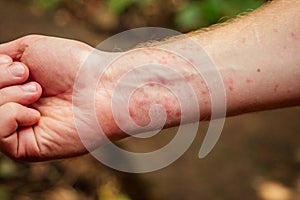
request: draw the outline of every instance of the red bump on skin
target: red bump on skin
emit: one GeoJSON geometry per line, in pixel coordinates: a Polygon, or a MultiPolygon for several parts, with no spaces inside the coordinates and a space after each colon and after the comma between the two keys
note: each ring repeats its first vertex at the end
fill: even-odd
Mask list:
{"type": "Polygon", "coordinates": [[[197,79],[198,75],[194,74],[190,75],[186,77],[185,78],[186,81],[192,81],[196,79],[197,79]]]}
{"type": "Polygon", "coordinates": [[[189,61],[190,63],[194,63],[194,60],[190,58],[189,61]]]}
{"type": "Polygon", "coordinates": [[[169,115],[171,114],[171,110],[166,110],[168,116],[169,115]]]}
{"type": "Polygon", "coordinates": [[[246,43],[246,38],[242,38],[241,42],[244,44],[246,43]]]}
{"type": "Polygon", "coordinates": [[[274,87],[274,92],[277,92],[278,91],[279,85],[277,83],[274,87]]]}
{"type": "Polygon", "coordinates": [[[170,100],[170,98],[168,97],[164,97],[164,100],[167,102],[171,101],[170,100]]]}
{"type": "Polygon", "coordinates": [[[203,95],[207,95],[209,91],[207,90],[202,90],[201,93],[203,95]]]}
{"type": "Polygon", "coordinates": [[[277,33],[278,31],[279,30],[275,28],[274,27],[273,32],[277,33]]]}
{"type": "Polygon", "coordinates": [[[131,118],[133,118],[134,114],[132,110],[130,108],[129,113],[131,118]]]}
{"type": "Polygon", "coordinates": [[[228,78],[228,82],[229,84],[228,89],[231,91],[233,91],[234,88],[233,87],[234,80],[232,78],[228,78]]]}
{"type": "Polygon", "coordinates": [[[258,67],[257,72],[261,72],[261,69],[259,68],[258,67]]]}
{"type": "Polygon", "coordinates": [[[150,87],[154,87],[155,84],[153,83],[149,83],[149,84],[150,87]]]}
{"type": "Polygon", "coordinates": [[[288,88],[287,93],[291,93],[291,89],[290,91],[288,88]]]}
{"type": "Polygon", "coordinates": [[[284,44],[283,49],[286,50],[287,48],[286,44],[285,46],[284,44]]]}
{"type": "Polygon", "coordinates": [[[177,111],[176,114],[177,117],[180,117],[181,115],[181,111],[177,111]]]}
{"type": "Polygon", "coordinates": [[[205,101],[204,104],[207,105],[208,105],[208,101],[205,101]]]}
{"type": "Polygon", "coordinates": [[[159,62],[159,64],[166,65],[168,64],[168,61],[164,58],[163,58],[157,62],[159,62]]]}
{"type": "Polygon", "coordinates": [[[171,107],[173,107],[169,104],[168,103],[164,104],[164,106],[165,110],[168,116],[169,115],[171,114],[171,107]]]}
{"type": "Polygon", "coordinates": [[[85,87],[86,89],[86,84],[84,83],[79,83],[78,88],[80,90],[84,89],[85,87]]]}
{"type": "Polygon", "coordinates": [[[145,104],[141,101],[137,101],[136,103],[139,108],[143,107],[145,104]]]}
{"type": "Polygon", "coordinates": [[[151,51],[147,50],[143,51],[144,54],[148,56],[149,55],[151,55],[151,51]]]}
{"type": "Polygon", "coordinates": [[[246,83],[252,83],[253,81],[251,79],[247,78],[246,81],[246,83]]]}
{"type": "Polygon", "coordinates": [[[294,37],[296,36],[294,32],[291,32],[290,34],[292,38],[296,38],[294,37]]]}
{"type": "Polygon", "coordinates": [[[163,79],[159,81],[161,82],[160,83],[164,85],[168,84],[168,81],[164,79],[163,79]]]}

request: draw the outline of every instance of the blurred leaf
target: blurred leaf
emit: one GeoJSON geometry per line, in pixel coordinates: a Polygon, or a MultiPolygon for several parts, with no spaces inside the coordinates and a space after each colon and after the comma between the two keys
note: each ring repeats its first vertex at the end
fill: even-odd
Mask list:
{"type": "MultiPolygon", "coordinates": [[[[207,0],[205,2],[204,0],[201,8],[203,17],[202,26],[207,26],[211,24],[217,23],[222,16],[223,18],[225,12],[226,12],[224,8],[224,4],[227,4],[222,0],[211,0],[207,1],[207,0]]],[[[229,3],[228,1],[226,2],[229,3]]]]}
{"type": "Polygon", "coordinates": [[[57,6],[60,1],[61,0],[34,0],[33,2],[45,9],[50,10],[56,8],[54,7],[58,7],[57,6]]]}
{"type": "Polygon", "coordinates": [[[4,191],[0,190],[0,200],[8,200],[9,199],[8,196],[4,191]]]}
{"type": "Polygon", "coordinates": [[[219,22],[222,17],[226,17],[231,18],[243,12],[259,7],[263,2],[262,0],[243,0],[245,1],[237,0],[204,0],[200,1],[189,1],[183,6],[178,10],[175,20],[175,25],[183,31],[188,31],[213,24],[219,22]]]}
{"type": "Polygon", "coordinates": [[[113,200],[131,200],[128,196],[124,195],[120,195],[114,198],[116,199],[113,200]]]}
{"type": "Polygon", "coordinates": [[[102,200],[131,200],[128,196],[122,195],[118,195],[120,196],[116,196],[109,198],[99,198],[102,200]]]}
{"type": "Polygon", "coordinates": [[[117,13],[121,13],[134,3],[136,2],[132,0],[108,0],[107,3],[108,9],[109,9],[117,13]]]}
{"type": "Polygon", "coordinates": [[[177,14],[175,21],[176,25],[178,25],[181,29],[186,30],[197,28],[199,26],[201,18],[202,18],[201,13],[201,3],[199,2],[191,2],[183,6],[177,14]]]}
{"type": "Polygon", "coordinates": [[[143,4],[151,2],[153,0],[107,0],[107,5],[109,10],[113,11],[119,14],[123,13],[126,9],[135,4],[143,4]]]}
{"type": "Polygon", "coordinates": [[[0,177],[3,178],[8,178],[14,176],[17,171],[15,163],[10,159],[6,158],[2,158],[0,164],[0,177]]]}

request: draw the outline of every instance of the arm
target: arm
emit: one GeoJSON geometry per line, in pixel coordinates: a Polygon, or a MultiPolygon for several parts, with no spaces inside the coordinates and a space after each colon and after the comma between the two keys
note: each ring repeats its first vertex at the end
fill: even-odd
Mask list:
{"type": "MultiPolygon", "coordinates": [[[[186,35],[198,43],[210,56],[217,66],[225,85],[227,105],[227,116],[231,116],[250,112],[300,105],[300,59],[299,55],[300,49],[300,2],[296,0],[287,1],[279,0],[268,4],[245,16],[236,19],[231,22],[213,27],[207,30],[200,30],[186,35]]],[[[167,115],[166,127],[175,126],[180,123],[180,108],[175,96],[164,88],[157,85],[153,87],[147,86],[143,89],[136,91],[129,103],[130,116],[137,124],[145,126],[150,123],[149,108],[155,103],[162,105],[166,111],[167,115]]],[[[198,98],[201,119],[207,119],[210,115],[210,94],[202,77],[197,73],[193,72],[190,64],[170,56],[165,59],[163,64],[167,65],[183,74],[187,82],[191,84],[198,98]]],[[[143,60],[159,63],[161,58],[161,52],[146,48],[135,52],[122,60],[117,61],[115,69],[110,72],[111,76],[106,81],[110,83],[118,79],[124,74],[131,69],[143,60]]],[[[123,136],[122,132],[115,123],[112,113],[108,105],[102,105],[102,96],[98,96],[98,104],[99,122],[107,133],[111,133],[115,136],[123,136]],[[101,112],[104,106],[109,108],[106,112],[101,112]]],[[[186,51],[194,51],[185,44],[184,37],[153,45],[158,48],[165,45],[175,49],[178,46],[185,46],[186,51]]],[[[195,108],[191,108],[190,116],[185,116],[191,123],[195,115],[195,108]]],[[[172,84],[179,84],[176,79],[166,79],[172,84]]],[[[132,129],[131,132],[139,132],[139,130],[132,129]]]]}
{"type": "MultiPolygon", "coordinates": [[[[216,64],[224,81],[227,98],[227,116],[244,113],[281,107],[299,105],[300,95],[299,85],[300,70],[299,49],[300,27],[299,12],[300,4],[298,0],[277,0],[245,16],[226,24],[217,26],[208,31],[198,31],[187,35],[200,44],[216,64]]],[[[80,42],[62,39],[40,36],[28,36],[12,42],[0,45],[0,54],[6,54],[28,66],[31,80],[38,82],[43,87],[43,93],[39,101],[32,106],[41,113],[40,121],[31,128],[21,127],[9,135],[0,134],[1,146],[6,148],[1,150],[16,160],[37,161],[77,156],[87,152],[78,135],[73,119],[74,113],[72,107],[73,89],[78,70],[92,48],[80,42]]],[[[115,82],[123,74],[139,62],[149,59],[166,64],[182,74],[186,82],[190,83],[197,96],[202,119],[207,119],[210,115],[210,99],[206,84],[201,76],[193,72],[190,64],[172,56],[165,56],[164,60],[160,60],[161,56],[159,52],[147,57],[150,49],[141,49],[132,53],[134,59],[118,60],[110,70],[107,76],[103,76],[97,89],[96,100],[96,111],[98,120],[107,136],[114,141],[126,136],[115,123],[110,105],[111,98],[115,82]]],[[[181,117],[180,108],[174,95],[158,85],[148,85],[145,89],[138,90],[133,94],[129,104],[130,117],[139,125],[144,126],[149,123],[149,107],[154,103],[162,105],[166,111],[167,116],[166,127],[178,125],[181,117]]],[[[163,45],[176,46],[185,46],[184,41],[180,37],[155,46],[163,45]]],[[[194,107],[189,107],[190,112],[185,115],[186,122],[195,121],[195,115],[200,112],[194,107]]],[[[86,135],[86,139],[94,145],[102,141],[92,135],[86,135]]],[[[177,80],[170,77],[157,76],[162,81],[168,80],[172,84],[178,85],[177,80]]],[[[142,132],[139,128],[128,126],[129,132],[142,132]]],[[[95,125],[87,118],[83,118],[81,123],[95,125]]],[[[186,51],[192,50],[186,45],[186,51]]],[[[147,80],[147,73],[143,76],[147,80]]],[[[83,89],[88,86],[82,84],[83,89]]],[[[156,128],[154,123],[152,128],[156,128]]]]}
{"type": "Polygon", "coordinates": [[[299,80],[300,76],[300,60],[299,56],[300,48],[300,2],[297,0],[291,0],[287,1],[279,0],[270,3],[244,17],[236,20],[232,23],[212,31],[194,36],[204,47],[209,53],[219,67],[227,87],[228,115],[232,115],[255,111],[278,108],[282,107],[299,105],[300,101],[300,84],[299,80]],[[234,89],[230,90],[230,78],[234,79],[233,88],[234,89]]]}

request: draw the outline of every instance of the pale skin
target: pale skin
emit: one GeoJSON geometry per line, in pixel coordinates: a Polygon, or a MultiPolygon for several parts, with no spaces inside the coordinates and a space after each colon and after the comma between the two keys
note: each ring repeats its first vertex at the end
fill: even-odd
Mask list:
{"type": "MultiPolygon", "coordinates": [[[[15,41],[0,45],[0,86],[1,90],[0,107],[0,147],[1,151],[14,159],[28,161],[42,161],[81,155],[88,152],[79,137],[73,120],[72,97],[74,81],[81,64],[93,48],[83,43],[75,41],[34,35],[21,38],[15,41]],[[22,65],[26,71],[16,76],[9,69],[16,64],[22,65]],[[22,86],[32,85],[28,91],[22,86]],[[28,83],[29,71],[32,82],[28,83]],[[31,104],[31,108],[25,107],[31,104]]],[[[234,21],[207,31],[198,31],[187,35],[198,42],[216,64],[221,74],[226,89],[227,111],[228,116],[263,110],[300,105],[300,60],[299,56],[300,48],[300,0],[278,0],[234,21]]],[[[132,119],[138,124],[143,126],[150,122],[148,112],[151,104],[158,103],[165,108],[167,115],[166,127],[178,125],[180,120],[178,105],[174,96],[161,87],[149,85],[133,95],[129,107],[132,119]]],[[[108,75],[101,78],[96,95],[96,111],[99,122],[108,138],[115,140],[126,137],[113,120],[112,111],[109,105],[115,80],[132,67],[130,62],[123,62],[121,58],[114,66],[108,75]]],[[[209,93],[201,75],[189,73],[190,65],[172,57],[165,56],[163,61],[159,55],[150,58],[158,62],[166,63],[183,74],[187,82],[191,84],[197,96],[202,119],[210,117],[210,108],[209,93]]],[[[147,59],[147,49],[143,49],[134,53],[134,62],[147,59]]],[[[182,39],[178,38],[170,41],[168,45],[184,45],[182,39]]],[[[191,113],[187,120],[193,122],[193,113],[191,113]]],[[[177,80],[167,80],[175,84],[177,80]]],[[[140,132],[132,128],[131,132],[140,132]]],[[[155,44],[158,46],[167,44],[155,44]]]]}

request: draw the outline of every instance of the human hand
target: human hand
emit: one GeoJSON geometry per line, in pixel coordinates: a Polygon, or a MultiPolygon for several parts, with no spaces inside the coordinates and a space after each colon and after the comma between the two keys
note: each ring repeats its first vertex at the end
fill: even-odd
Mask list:
{"type": "Polygon", "coordinates": [[[0,125],[1,129],[0,134],[0,150],[5,153],[17,155],[21,148],[19,141],[26,140],[26,144],[27,148],[34,148],[37,144],[30,138],[35,138],[32,126],[38,122],[40,118],[40,113],[34,109],[26,107],[38,100],[42,92],[41,86],[35,82],[23,83],[26,82],[29,76],[29,70],[23,63],[15,62],[8,56],[4,55],[0,55],[0,125]]]}
{"type": "MultiPolygon", "coordinates": [[[[1,113],[5,113],[13,107],[13,111],[10,117],[14,119],[14,123],[11,121],[13,128],[4,124],[0,127],[5,127],[10,129],[1,134],[1,151],[13,158],[18,160],[33,161],[40,161],[75,156],[83,154],[87,152],[80,139],[77,133],[73,119],[72,100],[73,85],[78,69],[92,48],[80,42],[70,40],[35,35],[24,37],[9,43],[0,45],[0,53],[11,56],[14,60],[19,61],[27,65],[30,71],[30,79],[39,83],[43,89],[43,93],[39,101],[31,106],[41,113],[40,120],[38,114],[30,109],[11,103],[5,106],[5,102],[1,102],[1,113]],[[18,132],[13,132],[17,127],[16,120],[19,126],[33,126],[20,129],[18,132]],[[35,124],[39,120],[37,124],[35,124]]],[[[17,100],[13,99],[8,99],[26,105],[34,102],[38,96],[30,99],[16,97],[17,100]]],[[[17,84],[22,82],[28,75],[28,69],[24,78],[10,84],[17,84]]],[[[0,122],[6,123],[7,119],[1,119],[5,116],[1,114],[0,118],[0,122]]],[[[0,91],[6,91],[6,87],[0,91]]],[[[3,83],[2,87],[7,86],[3,83]]],[[[5,64],[6,67],[10,64],[5,64]]]]}

